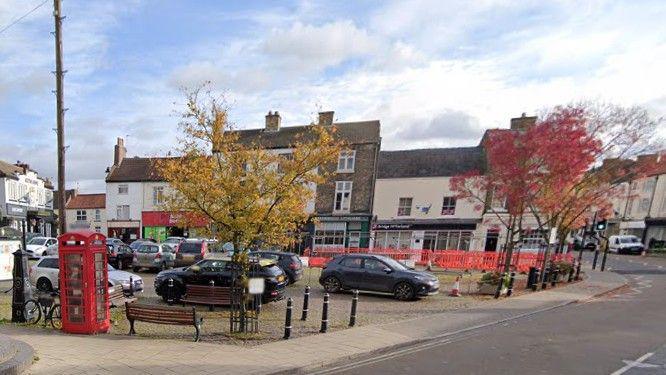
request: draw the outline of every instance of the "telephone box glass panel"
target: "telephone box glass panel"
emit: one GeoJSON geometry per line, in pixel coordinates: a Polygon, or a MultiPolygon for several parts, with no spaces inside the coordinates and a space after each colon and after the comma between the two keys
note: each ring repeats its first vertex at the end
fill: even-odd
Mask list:
{"type": "Polygon", "coordinates": [[[83,323],[85,320],[85,306],[83,292],[83,256],[80,254],[65,254],[65,283],[64,287],[68,303],[67,307],[69,321],[75,323],[83,323]]]}

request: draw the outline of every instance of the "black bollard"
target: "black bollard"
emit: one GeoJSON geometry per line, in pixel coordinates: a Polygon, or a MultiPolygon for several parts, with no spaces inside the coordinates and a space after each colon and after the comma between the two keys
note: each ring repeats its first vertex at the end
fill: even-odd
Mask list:
{"type": "Polygon", "coordinates": [[[605,271],[607,256],[608,252],[607,245],[606,248],[604,250],[603,256],[602,258],[601,269],[600,269],[602,272],[605,271]]]}
{"type": "Polygon", "coordinates": [[[580,280],[580,275],[582,263],[582,260],[579,260],[577,265],[576,268],[575,278],[573,278],[577,281],[580,280]]]}
{"type": "Polygon", "coordinates": [[[171,305],[173,304],[173,300],[174,292],[173,294],[174,283],[172,278],[169,278],[168,280],[167,295],[167,302],[170,306],[171,305]]]}
{"type": "Polygon", "coordinates": [[[289,339],[291,334],[292,326],[292,298],[288,298],[286,311],[285,322],[284,339],[289,339]]]}
{"type": "Polygon", "coordinates": [[[328,328],[328,312],[329,298],[329,294],[325,292],[324,296],[323,305],[322,316],[320,333],[326,333],[328,328]]]}
{"type": "Polygon", "coordinates": [[[556,286],[558,277],[560,272],[559,267],[554,267],[554,271],[552,272],[551,279],[551,287],[555,287],[556,286]]]}
{"type": "MultiPolygon", "coordinates": [[[[211,297],[211,304],[209,306],[209,311],[214,311],[214,307],[213,300],[211,297]]],[[[216,287],[215,286],[215,284],[214,280],[210,280],[209,282],[209,286],[212,288],[216,287]]],[[[211,295],[213,295],[214,291],[211,290],[211,295]]]]}
{"type": "Polygon", "coordinates": [[[19,249],[13,253],[14,259],[13,271],[12,302],[12,322],[17,323],[24,323],[29,317],[25,317],[24,304],[27,300],[32,299],[31,284],[30,286],[28,267],[28,254],[21,249],[19,249]]]}
{"type": "Polygon", "coordinates": [[[494,297],[496,299],[498,299],[500,296],[504,281],[506,277],[506,273],[503,272],[501,275],[494,297]]]}
{"type": "Polygon", "coordinates": [[[129,296],[130,298],[134,297],[134,287],[133,278],[134,277],[130,276],[129,281],[129,296]]]}
{"type": "Polygon", "coordinates": [[[303,302],[303,306],[301,318],[300,320],[302,321],[306,321],[307,320],[309,304],[310,287],[306,285],[305,289],[303,302]]]}
{"type": "Polygon", "coordinates": [[[545,267],[543,281],[541,285],[541,289],[543,290],[548,288],[547,287],[550,275],[551,275],[551,271],[552,265],[545,267]]]}
{"type": "Polygon", "coordinates": [[[576,263],[575,258],[574,260],[569,271],[569,273],[568,277],[567,282],[570,283],[573,281],[575,270],[575,265],[576,263]]]}
{"type": "Polygon", "coordinates": [[[529,269],[527,281],[526,289],[532,289],[535,282],[536,271],[536,267],[530,267],[529,269]]]}
{"type": "Polygon", "coordinates": [[[354,290],[352,299],[351,310],[349,325],[351,327],[355,326],[358,298],[358,290],[354,290]]]}
{"type": "Polygon", "coordinates": [[[592,269],[595,270],[596,268],[598,258],[599,254],[599,250],[597,249],[595,249],[594,257],[593,260],[592,269]]]}
{"type": "Polygon", "coordinates": [[[533,282],[531,286],[532,291],[536,292],[538,288],[538,283],[540,275],[539,269],[537,268],[535,268],[534,274],[534,278],[533,282]]]}
{"type": "Polygon", "coordinates": [[[512,295],[514,283],[515,281],[515,272],[511,271],[510,276],[507,293],[507,297],[509,297],[512,295]]]}

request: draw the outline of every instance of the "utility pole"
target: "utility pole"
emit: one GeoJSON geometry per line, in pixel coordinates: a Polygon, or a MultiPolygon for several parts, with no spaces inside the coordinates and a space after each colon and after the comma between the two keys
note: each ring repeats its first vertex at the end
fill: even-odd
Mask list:
{"type": "Polygon", "coordinates": [[[65,18],[61,16],[61,0],[54,0],[55,40],[55,46],[56,68],[55,72],[56,80],[56,98],[57,120],[57,148],[58,178],[58,186],[59,194],[57,198],[58,202],[59,234],[65,233],[66,224],[65,209],[65,198],[66,194],[65,179],[65,157],[64,134],[65,129],[64,118],[65,109],[63,106],[63,77],[65,72],[62,66],[62,20],[65,18]]]}

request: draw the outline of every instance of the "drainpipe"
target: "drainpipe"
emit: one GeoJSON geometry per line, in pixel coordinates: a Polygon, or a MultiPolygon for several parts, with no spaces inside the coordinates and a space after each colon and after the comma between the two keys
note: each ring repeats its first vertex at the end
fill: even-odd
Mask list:
{"type": "Polygon", "coordinates": [[[370,242],[371,238],[370,234],[372,230],[372,223],[374,220],[374,200],[376,181],[377,177],[378,165],[378,158],[381,146],[381,136],[377,142],[375,152],[373,164],[373,169],[371,185],[370,202],[370,213],[371,215],[369,224],[368,235],[368,247],[370,247],[370,242]]]}

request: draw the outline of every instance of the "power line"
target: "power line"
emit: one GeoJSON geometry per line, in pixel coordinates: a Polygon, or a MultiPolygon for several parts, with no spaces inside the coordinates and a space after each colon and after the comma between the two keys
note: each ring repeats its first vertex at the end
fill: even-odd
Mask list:
{"type": "Polygon", "coordinates": [[[28,16],[48,2],[48,0],[44,0],[44,1],[31,10],[20,17],[16,19],[8,25],[0,29],[0,34],[1,34],[5,31],[19,22],[28,16]]]}

